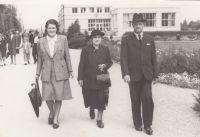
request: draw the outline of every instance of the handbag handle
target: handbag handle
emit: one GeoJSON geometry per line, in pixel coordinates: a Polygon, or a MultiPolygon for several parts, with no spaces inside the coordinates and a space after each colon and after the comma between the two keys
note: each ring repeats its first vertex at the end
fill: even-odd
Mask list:
{"type": "Polygon", "coordinates": [[[39,86],[38,81],[36,78],[35,83],[32,83],[31,86],[35,86],[35,88],[39,90],[39,86]]]}

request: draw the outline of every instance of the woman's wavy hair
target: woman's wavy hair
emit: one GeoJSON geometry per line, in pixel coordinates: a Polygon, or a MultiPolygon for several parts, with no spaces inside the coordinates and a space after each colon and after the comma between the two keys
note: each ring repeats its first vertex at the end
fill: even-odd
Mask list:
{"type": "Polygon", "coordinates": [[[54,24],[55,25],[57,29],[56,33],[60,32],[59,31],[59,26],[58,22],[54,19],[50,19],[46,22],[45,27],[45,32],[47,32],[47,28],[49,24],[54,24]]]}

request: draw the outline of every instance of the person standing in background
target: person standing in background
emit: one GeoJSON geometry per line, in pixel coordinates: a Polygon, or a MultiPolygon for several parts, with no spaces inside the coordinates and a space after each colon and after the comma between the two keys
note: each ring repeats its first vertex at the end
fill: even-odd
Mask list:
{"type": "Polygon", "coordinates": [[[33,31],[30,31],[29,42],[31,43],[31,47],[33,47],[34,42],[34,38],[33,31]]]}
{"type": "MultiPolygon", "coordinates": [[[[17,43],[16,47],[19,47],[21,43],[21,36],[19,35],[19,31],[17,30],[15,31],[16,41],[16,45],[17,43]]],[[[19,54],[19,49],[18,50],[17,48],[16,53],[19,54]]]]}
{"type": "Polygon", "coordinates": [[[30,64],[29,60],[30,60],[31,47],[31,43],[30,45],[29,40],[27,36],[24,36],[24,40],[22,41],[24,41],[22,45],[20,46],[22,47],[17,47],[17,49],[19,49],[23,47],[23,51],[25,64],[24,65],[30,64]]]}
{"type": "Polygon", "coordinates": [[[34,61],[34,65],[37,61],[38,56],[37,51],[37,46],[38,36],[39,32],[36,30],[34,33],[34,44],[32,48],[32,54],[34,61]]]}
{"type": "Polygon", "coordinates": [[[134,32],[129,35],[122,38],[121,47],[121,61],[122,78],[123,78],[125,82],[129,84],[131,100],[133,121],[135,128],[138,131],[142,131],[142,123],[143,121],[145,131],[149,135],[153,134],[153,131],[151,127],[153,119],[153,115],[154,105],[152,95],[152,81],[156,79],[158,77],[157,64],[156,51],[154,39],[148,35],[144,33],[143,34],[143,29],[145,21],[147,20],[143,19],[143,14],[139,14],[135,13],[133,17],[132,25],[133,25],[134,32]],[[141,106],[142,108],[142,117],[141,114],[141,106]]]}
{"type": "Polygon", "coordinates": [[[10,30],[9,34],[10,32],[10,36],[8,36],[8,46],[9,52],[11,59],[11,64],[13,64],[13,57],[14,59],[14,65],[16,65],[16,51],[17,43],[17,39],[15,35],[13,30],[10,30]]]}
{"type": "Polygon", "coordinates": [[[5,36],[1,33],[0,34],[0,49],[2,57],[2,65],[4,65],[5,67],[6,63],[5,62],[7,50],[7,44],[5,36]]]}

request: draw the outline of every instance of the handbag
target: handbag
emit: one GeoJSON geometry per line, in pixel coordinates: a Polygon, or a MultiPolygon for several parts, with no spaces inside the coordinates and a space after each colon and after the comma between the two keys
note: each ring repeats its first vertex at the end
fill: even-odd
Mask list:
{"type": "Polygon", "coordinates": [[[96,76],[97,78],[97,84],[109,84],[110,82],[110,76],[108,72],[105,74],[100,74],[96,76]]]}

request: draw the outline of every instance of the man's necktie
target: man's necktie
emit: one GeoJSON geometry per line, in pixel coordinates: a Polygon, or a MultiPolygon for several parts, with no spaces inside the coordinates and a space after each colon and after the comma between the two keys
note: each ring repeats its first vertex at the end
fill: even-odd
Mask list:
{"type": "Polygon", "coordinates": [[[141,47],[142,45],[142,41],[141,36],[142,35],[138,34],[140,45],[141,47]]]}

